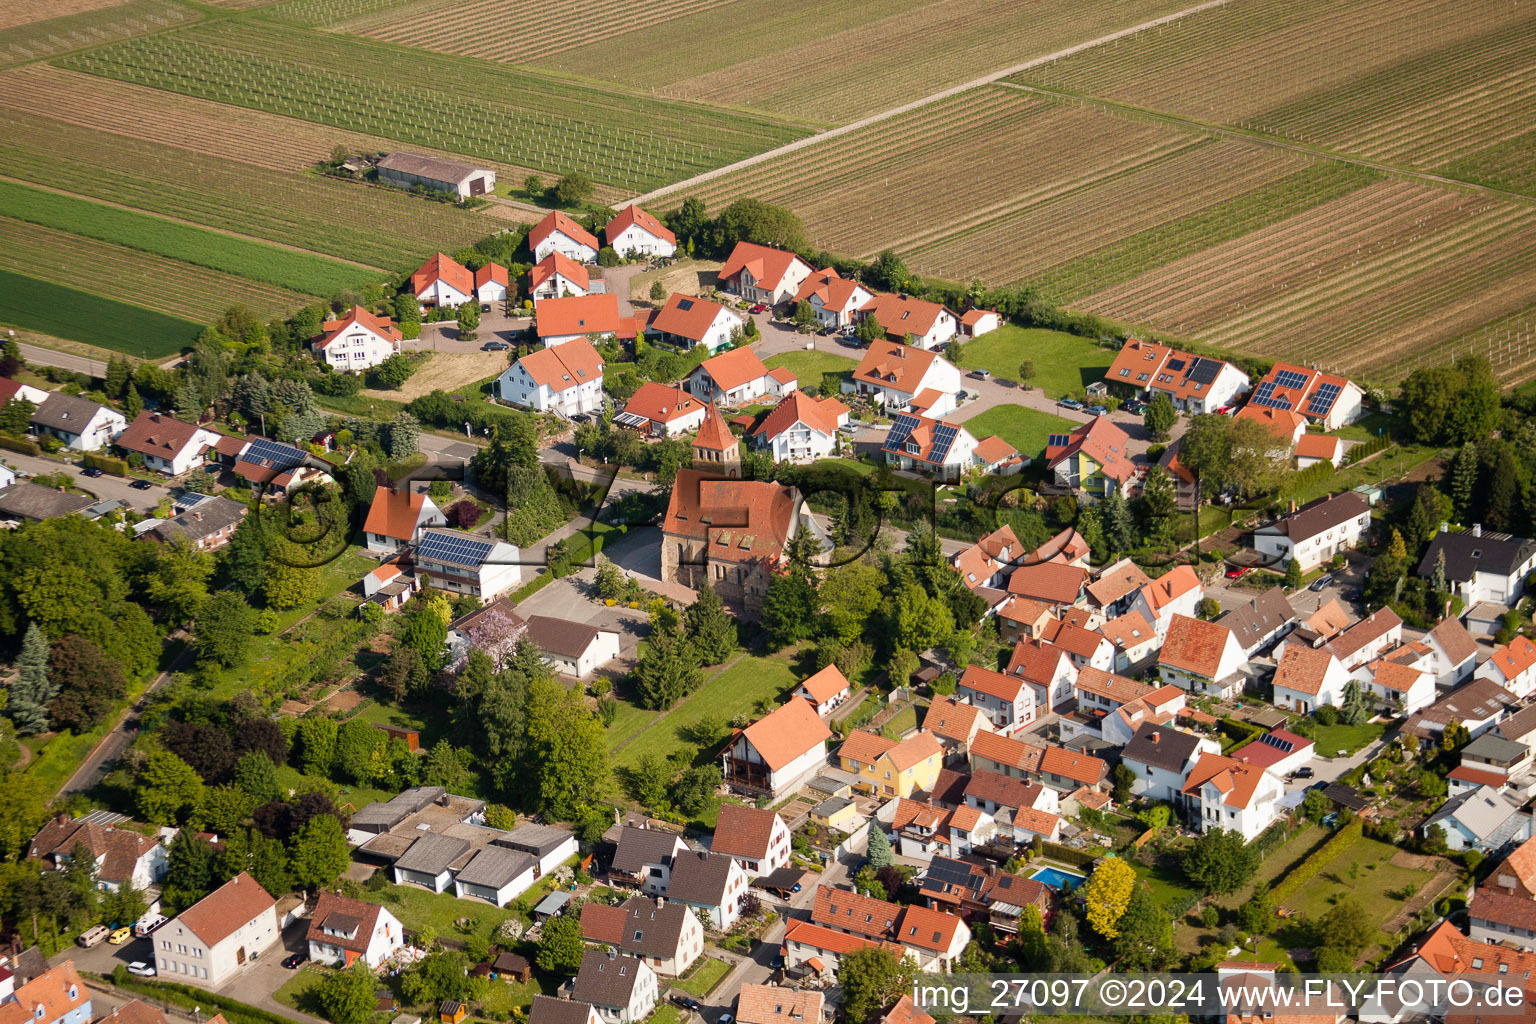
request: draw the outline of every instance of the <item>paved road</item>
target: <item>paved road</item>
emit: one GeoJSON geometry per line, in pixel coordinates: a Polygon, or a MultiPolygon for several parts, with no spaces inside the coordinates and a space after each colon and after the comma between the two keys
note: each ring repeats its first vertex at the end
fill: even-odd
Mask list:
{"type": "Polygon", "coordinates": [[[0,454],[4,462],[20,472],[32,476],[63,472],[74,478],[76,486],[94,494],[101,499],[114,498],[124,501],[129,507],[143,511],[151,510],[170,492],[166,484],[158,483],[146,491],[132,488],[129,479],[106,474],[93,478],[83,476],[77,462],[62,463],[51,459],[7,451],[0,454]]]}
{"type": "Polygon", "coordinates": [[[53,366],[78,372],[84,372],[100,378],[105,376],[106,364],[103,360],[49,349],[26,343],[19,343],[19,348],[23,358],[27,363],[46,366],[53,366]]]}

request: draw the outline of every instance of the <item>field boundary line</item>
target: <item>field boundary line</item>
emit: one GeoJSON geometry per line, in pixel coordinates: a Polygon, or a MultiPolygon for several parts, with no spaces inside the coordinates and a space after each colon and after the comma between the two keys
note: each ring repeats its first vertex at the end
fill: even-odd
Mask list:
{"type": "Polygon", "coordinates": [[[728,165],[698,174],[614,205],[615,211],[630,203],[647,204],[659,198],[699,184],[869,126],[986,85],[998,83],[1004,78],[1149,29],[1158,27],[1210,9],[1226,5],[1233,0],[1205,0],[1205,2],[1091,39],[1011,66],[825,131],[809,135],[728,165]]]}
{"type": "Polygon", "coordinates": [[[291,252],[314,256],[369,271],[385,274],[392,273],[386,268],[378,267],[326,253],[256,236],[245,234],[104,199],[7,175],[0,174],[1,181],[60,195],[90,203],[207,231],[216,234],[264,245],[291,252]]]}
{"type": "Polygon", "coordinates": [[[1312,157],[1360,167],[1437,186],[1454,188],[1536,206],[1536,197],[1417,169],[1382,162],[1279,138],[1259,132],[1206,122],[1153,110],[1114,100],[1014,82],[998,81],[997,85],[1048,99],[1094,105],[1123,116],[1153,120],[1189,131],[1205,132],[1237,140],[1285,150],[1312,157]]]}

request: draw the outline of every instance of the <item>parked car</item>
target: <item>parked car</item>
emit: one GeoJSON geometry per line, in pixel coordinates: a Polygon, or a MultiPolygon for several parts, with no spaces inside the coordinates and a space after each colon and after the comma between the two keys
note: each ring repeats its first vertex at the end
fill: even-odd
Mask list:
{"type": "Polygon", "coordinates": [[[81,470],[81,475],[90,478],[97,478],[103,476],[103,470],[96,467],[88,467],[81,470]]]}
{"type": "Polygon", "coordinates": [[[1240,578],[1250,571],[1248,567],[1237,566],[1228,568],[1225,573],[1226,578],[1231,579],[1236,579],[1240,578]]]}
{"type": "Polygon", "coordinates": [[[1010,379],[998,378],[994,382],[1006,388],[1014,388],[1018,386],[1017,382],[1010,379]]]}
{"type": "Polygon", "coordinates": [[[85,930],[77,939],[78,945],[85,948],[91,948],[107,939],[111,932],[105,925],[97,925],[85,930]]]}
{"type": "Polygon", "coordinates": [[[489,341],[482,345],[482,350],[487,351],[501,351],[506,350],[510,347],[507,343],[499,341],[489,341]]]}
{"type": "Polygon", "coordinates": [[[129,926],[122,926],[115,929],[109,937],[109,942],[114,945],[121,945],[130,940],[133,936],[133,929],[129,926]]]}
{"type": "Polygon", "coordinates": [[[674,1003],[687,1009],[697,1011],[701,1005],[697,1000],[678,990],[674,990],[670,993],[669,997],[674,1003]]]}
{"type": "Polygon", "coordinates": [[[756,303],[749,307],[749,312],[753,314],[761,314],[768,311],[769,307],[767,305],[760,303],[756,303]]]}
{"type": "Polygon", "coordinates": [[[968,372],[967,376],[978,380],[986,380],[990,379],[991,375],[990,371],[986,369],[979,369],[968,372]]]}
{"type": "Polygon", "coordinates": [[[281,961],[283,968],[293,969],[297,968],[307,961],[308,957],[305,953],[299,952],[290,955],[281,961]]]}
{"type": "Polygon", "coordinates": [[[483,304],[481,310],[482,313],[491,313],[491,308],[490,304],[483,304]]]}
{"type": "Polygon", "coordinates": [[[156,968],[151,964],[139,961],[135,961],[128,965],[127,970],[132,974],[143,977],[154,977],[157,973],[156,968]]]}
{"type": "Polygon", "coordinates": [[[1087,408],[1088,413],[1095,416],[1107,415],[1109,411],[1106,406],[1098,405],[1094,405],[1087,408]]]}
{"type": "Polygon", "coordinates": [[[1131,400],[1122,404],[1121,409],[1133,415],[1139,415],[1143,413],[1146,407],[1144,403],[1135,400],[1131,400]]]}
{"type": "Polygon", "coordinates": [[[151,489],[153,485],[151,481],[140,479],[135,479],[129,486],[134,489],[139,490],[147,490],[151,489]]]}
{"type": "Polygon", "coordinates": [[[1065,398],[1058,401],[1058,406],[1064,408],[1072,410],[1083,410],[1084,406],[1082,402],[1071,398],[1065,398]]]}
{"type": "Polygon", "coordinates": [[[965,390],[961,390],[956,393],[956,398],[957,402],[963,402],[970,399],[973,396],[965,390]]]}
{"type": "Polygon", "coordinates": [[[1354,603],[1360,602],[1363,598],[1363,590],[1357,587],[1351,589],[1344,594],[1345,600],[1354,603]]]}
{"type": "Polygon", "coordinates": [[[1315,592],[1320,592],[1332,583],[1335,577],[1330,573],[1326,573],[1319,577],[1310,585],[1309,589],[1315,592]]]}
{"type": "Polygon", "coordinates": [[[1313,778],[1315,773],[1313,768],[1309,766],[1302,766],[1293,773],[1294,777],[1298,779],[1308,779],[1313,778]]]}
{"type": "Polygon", "coordinates": [[[134,931],[137,936],[142,937],[147,936],[167,921],[164,915],[157,914],[147,914],[134,924],[134,931]]]}

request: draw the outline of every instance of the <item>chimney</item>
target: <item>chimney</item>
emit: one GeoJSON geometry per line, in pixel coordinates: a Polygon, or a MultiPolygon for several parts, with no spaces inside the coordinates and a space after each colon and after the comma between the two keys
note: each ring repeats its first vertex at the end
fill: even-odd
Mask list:
{"type": "Polygon", "coordinates": [[[1482,533],[1481,523],[1473,525],[1472,534],[1475,537],[1481,537],[1482,533]]]}
{"type": "Polygon", "coordinates": [[[199,510],[194,510],[193,514],[196,521],[202,522],[203,518],[203,513],[199,510]]]}
{"type": "Polygon", "coordinates": [[[658,895],[655,899],[655,904],[657,908],[661,908],[664,906],[665,900],[663,896],[658,895]]]}
{"type": "Polygon", "coordinates": [[[1161,735],[1160,731],[1154,731],[1150,738],[1151,742],[1155,745],[1160,742],[1161,735]]]}
{"type": "Polygon", "coordinates": [[[1439,527],[1439,533],[1448,533],[1448,523],[1443,520],[1439,527]]]}

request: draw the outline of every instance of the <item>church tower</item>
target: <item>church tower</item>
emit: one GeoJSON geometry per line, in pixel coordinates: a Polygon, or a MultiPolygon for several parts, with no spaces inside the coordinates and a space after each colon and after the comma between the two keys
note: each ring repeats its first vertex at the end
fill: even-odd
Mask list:
{"type": "Polygon", "coordinates": [[[740,446],[715,402],[708,402],[705,418],[693,443],[693,458],[695,468],[722,476],[733,478],[741,478],[740,446]]]}

